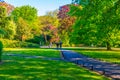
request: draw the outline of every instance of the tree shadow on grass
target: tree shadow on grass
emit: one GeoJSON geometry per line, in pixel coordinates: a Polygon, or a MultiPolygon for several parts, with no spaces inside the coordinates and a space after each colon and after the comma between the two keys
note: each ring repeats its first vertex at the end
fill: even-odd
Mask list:
{"type": "Polygon", "coordinates": [[[109,80],[109,79],[90,71],[75,65],[75,64],[70,63],[61,61],[54,61],[38,59],[29,59],[14,57],[9,57],[3,56],[4,62],[4,64],[0,65],[0,80],[109,80]]]}

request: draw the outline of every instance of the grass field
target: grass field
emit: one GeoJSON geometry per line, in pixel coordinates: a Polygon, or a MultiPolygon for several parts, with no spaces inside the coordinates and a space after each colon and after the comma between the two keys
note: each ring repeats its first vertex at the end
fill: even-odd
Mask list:
{"type": "Polygon", "coordinates": [[[4,49],[4,54],[10,53],[11,54],[19,54],[33,56],[31,55],[41,56],[50,57],[54,57],[59,58],[60,56],[60,52],[54,49],[23,49],[25,48],[21,49],[22,48],[18,49],[17,49],[8,48],[4,49]]]}
{"type": "Polygon", "coordinates": [[[104,61],[113,63],[118,64],[120,64],[120,49],[114,49],[110,51],[108,51],[104,48],[64,48],[67,49],[72,50],[84,55],[97,59],[104,61]]]}
{"type": "MultiPolygon", "coordinates": [[[[47,60],[40,59],[34,58],[30,59],[17,56],[10,56],[4,55],[2,56],[3,62],[4,63],[0,65],[0,80],[111,80],[107,78],[94,72],[88,70],[78,66],[74,64],[63,61],[47,60]]],[[[48,57],[60,57],[60,55],[59,51],[48,49],[5,49],[3,54],[7,54],[11,53],[18,54],[34,55],[40,55],[48,57]]]]}

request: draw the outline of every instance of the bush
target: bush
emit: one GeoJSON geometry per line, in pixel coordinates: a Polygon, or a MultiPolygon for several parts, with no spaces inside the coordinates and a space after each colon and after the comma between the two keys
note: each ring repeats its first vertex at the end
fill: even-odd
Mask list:
{"type": "Polygon", "coordinates": [[[37,44],[26,42],[18,41],[14,40],[2,39],[0,41],[2,41],[4,48],[39,48],[39,45],[37,44]]]}
{"type": "Polygon", "coordinates": [[[2,42],[0,40],[0,61],[1,63],[1,59],[3,46],[2,42]]]}

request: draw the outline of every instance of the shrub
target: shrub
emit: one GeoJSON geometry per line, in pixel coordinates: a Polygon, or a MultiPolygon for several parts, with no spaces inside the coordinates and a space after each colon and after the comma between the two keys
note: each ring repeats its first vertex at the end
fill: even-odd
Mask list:
{"type": "Polygon", "coordinates": [[[18,41],[14,40],[2,39],[0,41],[2,41],[4,48],[39,48],[39,45],[37,44],[26,42],[18,41]]]}
{"type": "Polygon", "coordinates": [[[3,46],[2,42],[0,40],[0,61],[1,63],[1,59],[3,46]]]}

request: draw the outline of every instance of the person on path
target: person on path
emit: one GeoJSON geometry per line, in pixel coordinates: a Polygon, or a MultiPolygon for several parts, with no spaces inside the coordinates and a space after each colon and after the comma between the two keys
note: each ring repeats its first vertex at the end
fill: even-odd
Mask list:
{"type": "Polygon", "coordinates": [[[60,42],[59,45],[60,43],[60,48],[62,48],[62,41],[60,41],[60,42]]]}
{"type": "Polygon", "coordinates": [[[56,46],[58,50],[59,47],[59,43],[57,41],[56,46]]]}
{"type": "Polygon", "coordinates": [[[50,49],[52,46],[52,42],[50,42],[49,47],[50,49]]]}

